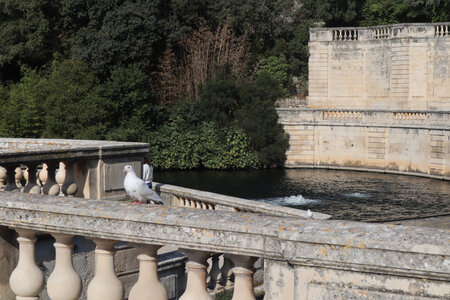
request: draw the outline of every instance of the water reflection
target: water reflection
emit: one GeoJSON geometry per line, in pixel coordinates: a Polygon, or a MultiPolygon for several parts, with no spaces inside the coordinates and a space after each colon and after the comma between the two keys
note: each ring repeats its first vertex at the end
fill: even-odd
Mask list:
{"type": "Polygon", "coordinates": [[[440,180],[409,176],[374,173],[313,169],[267,169],[263,170],[235,171],[213,171],[207,170],[185,171],[155,171],[155,181],[219,193],[234,196],[304,209],[309,209],[332,215],[336,219],[371,221],[381,221],[437,215],[450,214],[450,182],[440,180]]]}

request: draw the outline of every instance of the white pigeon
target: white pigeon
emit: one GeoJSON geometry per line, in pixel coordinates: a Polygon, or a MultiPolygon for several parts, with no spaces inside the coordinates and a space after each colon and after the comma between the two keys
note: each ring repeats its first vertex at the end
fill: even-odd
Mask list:
{"type": "Polygon", "coordinates": [[[307,211],[307,216],[308,218],[312,218],[313,214],[309,208],[307,211]]]}
{"type": "Polygon", "coordinates": [[[163,202],[159,195],[154,191],[140,178],[136,174],[133,169],[129,164],[124,167],[124,172],[128,172],[127,173],[124,180],[124,187],[127,194],[133,199],[141,203],[145,201],[150,200],[157,204],[163,204],[163,202]]]}

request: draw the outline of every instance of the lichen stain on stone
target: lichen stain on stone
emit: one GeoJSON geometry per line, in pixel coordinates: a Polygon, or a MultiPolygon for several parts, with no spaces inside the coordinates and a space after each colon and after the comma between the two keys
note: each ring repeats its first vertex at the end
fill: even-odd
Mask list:
{"type": "Polygon", "coordinates": [[[327,255],[325,247],[323,247],[319,249],[318,252],[323,256],[327,256],[327,255]]]}
{"type": "Polygon", "coordinates": [[[285,227],[283,226],[279,226],[278,229],[280,231],[284,231],[285,229],[285,227]]]}

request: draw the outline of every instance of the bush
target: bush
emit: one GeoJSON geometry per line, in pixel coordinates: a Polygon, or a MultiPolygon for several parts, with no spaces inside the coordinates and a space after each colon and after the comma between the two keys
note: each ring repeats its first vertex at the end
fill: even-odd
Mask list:
{"type": "Polygon", "coordinates": [[[267,73],[277,82],[281,97],[289,97],[290,93],[289,91],[291,87],[291,77],[289,74],[289,66],[285,57],[281,55],[282,56],[271,56],[265,59],[260,70],[256,73],[259,75],[263,73],[267,73]]]}
{"type": "Polygon", "coordinates": [[[206,122],[202,120],[198,103],[190,101],[181,101],[175,107],[167,123],[160,127],[158,130],[151,133],[149,138],[150,148],[149,159],[156,168],[165,169],[192,169],[201,167],[215,169],[242,168],[255,167],[259,164],[256,154],[251,150],[249,140],[242,130],[230,127],[218,128],[214,122],[206,122]]]}

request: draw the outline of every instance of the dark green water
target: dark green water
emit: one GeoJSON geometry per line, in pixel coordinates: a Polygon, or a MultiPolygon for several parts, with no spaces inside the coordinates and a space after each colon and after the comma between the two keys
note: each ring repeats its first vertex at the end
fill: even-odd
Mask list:
{"type": "Polygon", "coordinates": [[[362,172],[315,169],[263,169],[265,170],[223,171],[197,170],[193,171],[155,171],[154,180],[161,183],[165,183],[260,201],[264,201],[301,209],[308,209],[332,215],[336,219],[367,221],[384,221],[450,214],[450,182],[446,181],[419,177],[362,172]]]}

